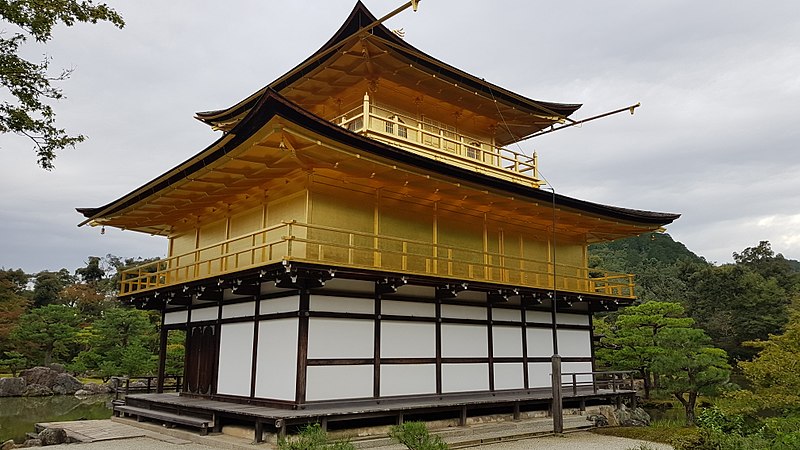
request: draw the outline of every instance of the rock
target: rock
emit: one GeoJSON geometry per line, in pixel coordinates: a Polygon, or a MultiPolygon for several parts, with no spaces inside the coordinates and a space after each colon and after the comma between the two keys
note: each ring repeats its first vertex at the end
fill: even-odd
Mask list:
{"type": "Polygon", "coordinates": [[[26,397],[49,396],[53,395],[52,390],[46,386],[38,384],[29,384],[26,388],[22,395],[26,397]]]}
{"type": "Polygon", "coordinates": [[[27,439],[22,445],[22,447],[38,447],[43,445],[42,441],[39,439],[27,439]]]}
{"type": "Polygon", "coordinates": [[[609,426],[608,420],[607,419],[604,415],[600,414],[594,414],[587,416],[587,420],[593,422],[594,426],[599,427],[604,427],[609,426]]]}
{"type": "Polygon", "coordinates": [[[57,376],[51,388],[54,393],[62,395],[67,394],[73,394],[77,391],[83,388],[83,383],[82,383],[74,377],[68,374],[64,373],[59,373],[57,376]]]}
{"type": "Polygon", "coordinates": [[[13,439],[9,439],[0,445],[0,450],[9,450],[14,448],[15,447],[15,443],[13,439]]]}
{"type": "Polygon", "coordinates": [[[46,428],[39,433],[39,440],[41,440],[42,445],[56,445],[65,443],[67,440],[67,435],[65,430],[61,428],[46,428]]]}
{"type": "MultiPolygon", "coordinates": [[[[129,387],[132,388],[145,388],[147,387],[147,383],[143,381],[131,381],[129,387]]],[[[122,386],[124,387],[124,383],[122,386]]]]}
{"type": "Polygon", "coordinates": [[[89,394],[86,395],[103,394],[112,392],[112,389],[110,385],[106,384],[87,383],[82,386],[82,390],[87,391],[89,394]]]}
{"type": "Polygon", "coordinates": [[[24,378],[18,377],[11,377],[9,378],[0,378],[0,397],[4,397],[19,396],[23,395],[27,384],[24,378]]]}
{"type": "Polygon", "coordinates": [[[74,396],[77,397],[81,398],[82,397],[86,397],[94,395],[94,393],[84,389],[80,389],[74,393],[74,396]]]}
{"type": "Polygon", "coordinates": [[[56,363],[52,363],[47,366],[47,367],[56,372],[60,374],[62,373],[66,373],[66,370],[64,365],[56,363]]]}
{"type": "Polygon", "coordinates": [[[59,373],[47,367],[41,367],[41,366],[25,370],[20,373],[20,377],[24,378],[28,385],[38,384],[52,389],[55,383],[59,373]]]}
{"type": "Polygon", "coordinates": [[[620,424],[615,413],[614,406],[604,405],[599,407],[600,413],[606,420],[608,426],[620,426],[620,424]]]}
{"type": "Polygon", "coordinates": [[[621,426],[649,426],[651,421],[649,414],[643,408],[636,408],[630,409],[622,405],[622,407],[616,411],[616,414],[621,426]]]}

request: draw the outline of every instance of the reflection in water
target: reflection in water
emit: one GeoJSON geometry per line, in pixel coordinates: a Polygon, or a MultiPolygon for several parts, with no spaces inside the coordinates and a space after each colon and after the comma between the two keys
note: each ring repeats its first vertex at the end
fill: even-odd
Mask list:
{"type": "Polygon", "coordinates": [[[112,416],[111,404],[112,396],[108,395],[95,395],[81,399],[67,395],[62,396],[40,397],[10,397],[0,398],[0,443],[12,438],[18,443],[22,443],[25,439],[25,433],[34,431],[34,423],[88,419],[106,419],[112,416]]]}

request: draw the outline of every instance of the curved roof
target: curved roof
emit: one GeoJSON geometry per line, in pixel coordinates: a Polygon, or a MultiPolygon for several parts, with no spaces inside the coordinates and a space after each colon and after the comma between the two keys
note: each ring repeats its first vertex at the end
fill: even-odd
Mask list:
{"type": "Polygon", "coordinates": [[[467,184],[489,188],[531,200],[549,204],[604,218],[645,226],[654,229],[678,219],[679,214],[646,211],[610,206],[577,199],[504,180],[439,161],[368,138],[327,121],[296,105],[271,88],[266,88],[255,101],[247,114],[230,132],[196,155],[157,178],[121,198],[101,207],[76,209],[87,218],[81,225],[94,220],[111,217],[165,191],[180,181],[190,179],[200,171],[212,166],[231,152],[238,149],[246,141],[265,126],[272,119],[279,117],[332,141],[384,159],[419,169],[427,173],[439,174],[467,184]]]}
{"type": "Polygon", "coordinates": [[[205,123],[222,128],[220,124],[229,123],[242,118],[245,113],[255,105],[261,95],[269,89],[281,92],[319,68],[323,67],[335,60],[339,52],[336,51],[369,28],[367,38],[376,40],[384,47],[391,49],[390,53],[415,67],[450,83],[520,111],[550,117],[551,121],[545,124],[536,124],[524,130],[516,130],[517,136],[509,136],[500,140],[503,146],[564,119],[580,108],[581,104],[566,104],[540,101],[528,98],[505,89],[453,67],[423,52],[397,36],[382,24],[368,28],[378,20],[359,0],[347,19],[337,32],[322,47],[293,69],[268,85],[233,106],[223,109],[196,113],[195,117],[205,123]]]}

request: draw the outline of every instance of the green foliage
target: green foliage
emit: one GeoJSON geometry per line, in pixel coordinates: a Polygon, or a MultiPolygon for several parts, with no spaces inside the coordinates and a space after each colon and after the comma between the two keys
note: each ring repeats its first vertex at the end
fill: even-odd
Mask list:
{"type": "Polygon", "coordinates": [[[168,340],[166,352],[166,356],[165,373],[169,375],[179,375],[183,373],[185,357],[185,332],[181,330],[173,330],[168,333],[168,340]]]}
{"type": "Polygon", "coordinates": [[[81,368],[85,371],[94,372],[105,379],[117,375],[139,376],[151,374],[155,371],[156,363],[154,356],[158,337],[156,328],[150,319],[150,313],[130,308],[116,307],[106,311],[101,319],[97,320],[89,330],[89,334],[85,341],[87,348],[78,355],[71,369],[77,370],[81,368]]]}
{"type": "Polygon", "coordinates": [[[759,410],[778,410],[788,412],[800,411],[800,314],[794,314],[784,333],[770,336],[767,341],[752,342],[746,343],[751,347],[761,350],[751,362],[743,361],[739,363],[739,367],[749,382],[749,389],[735,392],[729,395],[735,400],[739,410],[745,412],[755,412],[759,410]]]}
{"type": "Polygon", "coordinates": [[[76,269],[76,275],[78,275],[84,283],[92,284],[96,284],[102,280],[105,276],[105,270],[100,266],[101,258],[94,256],[89,256],[86,267],[76,269]]]}
{"type": "Polygon", "coordinates": [[[393,426],[390,431],[389,436],[394,440],[404,445],[412,450],[446,450],[450,447],[439,436],[430,434],[425,423],[417,421],[405,422],[401,425],[393,426]]]}
{"type": "Polygon", "coordinates": [[[20,317],[24,314],[27,309],[29,302],[28,300],[29,294],[26,288],[29,278],[21,269],[13,270],[0,269],[0,352],[9,351],[13,350],[10,338],[10,334],[16,327],[20,317]]]}
{"type": "Polygon", "coordinates": [[[0,368],[3,368],[11,372],[12,376],[16,377],[19,370],[27,367],[27,359],[22,353],[13,351],[8,351],[3,353],[3,356],[0,360],[0,368]]]}
{"type": "Polygon", "coordinates": [[[727,362],[727,356],[724,350],[712,347],[710,339],[703,330],[694,328],[665,328],[657,337],[659,346],[662,350],[654,360],[653,369],[662,375],[662,389],[677,398],[685,408],[687,425],[694,423],[694,412],[699,394],[716,395],[729,383],[730,367],[727,362]]]}
{"type": "Polygon", "coordinates": [[[281,450],[354,450],[355,447],[348,441],[336,441],[330,442],[326,433],[317,422],[316,424],[311,424],[302,429],[298,435],[292,438],[280,438],[278,442],[278,448],[281,450]]]}
{"type": "Polygon", "coordinates": [[[790,297],[774,278],[766,278],[745,265],[709,266],[687,268],[683,275],[688,287],[687,298],[689,315],[706,330],[716,346],[725,350],[735,359],[751,359],[756,351],[742,346],[742,342],[760,339],[765,339],[771,334],[779,333],[788,320],[788,308],[790,297]]]}
{"type": "Polygon", "coordinates": [[[40,308],[33,309],[22,316],[17,327],[11,334],[11,339],[16,343],[18,350],[34,363],[47,365],[54,361],[61,362],[70,362],[75,347],[78,330],[78,319],[74,309],[63,305],[48,305],[40,308]]]}
{"type": "Polygon", "coordinates": [[[42,44],[52,39],[52,29],[58,24],[70,26],[80,22],[89,23],[108,21],[120,28],[124,25],[122,18],[105,4],[94,5],[92,1],[64,0],[37,1],[33,0],[1,0],[0,5],[0,15],[6,23],[14,25],[22,31],[0,36],[0,83],[6,90],[8,100],[0,102],[0,133],[13,133],[30,138],[33,142],[39,165],[45,169],[52,169],[56,151],[72,146],[86,139],[81,135],[71,136],[55,125],[55,113],[47,101],[63,99],[63,92],[53,84],[69,77],[72,70],[65,70],[57,75],[50,75],[49,70],[50,59],[46,57],[40,62],[32,62],[19,55],[24,52],[22,46],[30,36],[42,44]]]}
{"type": "Polygon", "coordinates": [[[44,271],[37,273],[34,277],[34,286],[32,295],[33,307],[39,307],[54,304],[58,304],[62,302],[61,297],[62,290],[67,286],[75,282],[75,277],[71,275],[67,269],[62,269],[56,272],[48,271],[44,271]]]}
{"type": "Polygon", "coordinates": [[[680,304],[654,301],[623,309],[617,316],[610,316],[595,322],[599,326],[594,333],[604,335],[596,352],[597,360],[605,367],[615,370],[638,370],[645,382],[645,397],[650,398],[651,374],[654,362],[664,351],[660,344],[659,337],[665,330],[676,328],[690,328],[693,324],[692,319],[684,317],[684,309],[680,304]]]}

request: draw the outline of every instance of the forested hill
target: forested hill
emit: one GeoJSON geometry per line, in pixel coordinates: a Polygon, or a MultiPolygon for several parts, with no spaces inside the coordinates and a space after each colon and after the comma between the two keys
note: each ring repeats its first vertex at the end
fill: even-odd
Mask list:
{"type": "Polygon", "coordinates": [[[594,244],[590,246],[590,266],[593,262],[599,267],[609,270],[620,272],[629,272],[633,269],[639,268],[644,264],[655,264],[661,266],[670,266],[679,261],[702,263],[704,259],[691,251],[683,244],[672,239],[669,234],[653,233],[647,233],[640,236],[628,238],[606,243],[594,244]]]}
{"type": "Polygon", "coordinates": [[[742,346],[745,341],[766,340],[770,334],[780,334],[789,320],[791,309],[800,307],[800,262],[784,258],[782,254],[773,251],[768,240],[738,252],[732,249],[733,263],[718,265],[709,263],[666,234],[648,233],[641,236],[590,246],[589,265],[599,274],[602,270],[636,274],[636,295],[641,302],[659,301],[676,302],[683,305],[688,315],[711,336],[716,346],[727,351],[731,359],[750,359],[757,351],[752,347],[742,346]]]}

